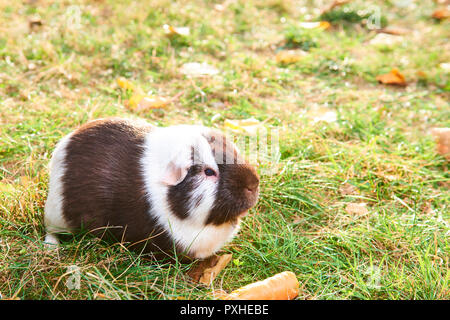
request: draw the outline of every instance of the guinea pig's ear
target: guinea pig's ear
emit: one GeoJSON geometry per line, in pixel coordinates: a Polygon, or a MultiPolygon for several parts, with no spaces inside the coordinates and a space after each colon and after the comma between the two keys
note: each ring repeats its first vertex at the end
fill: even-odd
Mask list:
{"type": "Polygon", "coordinates": [[[188,168],[175,163],[174,161],[171,161],[167,166],[162,176],[161,182],[166,185],[173,186],[178,184],[182,181],[183,181],[187,174],[188,170],[188,168]]]}

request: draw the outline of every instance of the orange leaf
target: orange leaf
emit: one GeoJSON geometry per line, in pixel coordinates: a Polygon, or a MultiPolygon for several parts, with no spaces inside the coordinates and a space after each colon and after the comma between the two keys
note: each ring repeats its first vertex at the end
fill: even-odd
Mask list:
{"type": "Polygon", "coordinates": [[[377,79],[380,83],[387,84],[403,86],[406,86],[407,82],[406,84],[405,77],[396,69],[392,69],[389,73],[380,75],[376,77],[376,81],[377,79]]]}
{"type": "Polygon", "coordinates": [[[417,76],[421,78],[427,78],[427,74],[423,71],[420,70],[416,72],[417,76]]]}
{"type": "Polygon", "coordinates": [[[408,29],[392,26],[387,26],[387,27],[377,30],[378,33],[382,33],[394,35],[404,35],[408,33],[409,31],[408,29]]]}
{"type": "Polygon", "coordinates": [[[446,8],[441,8],[436,10],[435,10],[432,15],[433,18],[440,20],[446,19],[450,17],[450,10],[446,8]]]}

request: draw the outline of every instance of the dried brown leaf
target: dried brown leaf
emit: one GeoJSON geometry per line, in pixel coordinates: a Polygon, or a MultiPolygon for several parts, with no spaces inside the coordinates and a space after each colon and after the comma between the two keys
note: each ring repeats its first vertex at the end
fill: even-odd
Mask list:
{"type": "Polygon", "coordinates": [[[202,275],[199,280],[199,282],[209,286],[212,282],[217,276],[228,264],[231,260],[232,258],[232,254],[226,254],[221,256],[218,260],[216,265],[210,268],[205,269],[202,275]]]}
{"type": "Polygon", "coordinates": [[[446,19],[450,17],[450,10],[447,8],[439,8],[441,9],[437,9],[433,12],[432,17],[435,19],[441,20],[446,19]]]}
{"type": "Polygon", "coordinates": [[[227,254],[220,256],[214,255],[204,260],[198,262],[198,264],[193,267],[187,274],[196,282],[201,283],[205,285],[210,285],[217,276],[228,264],[232,258],[232,254],[227,254]]]}
{"type": "Polygon", "coordinates": [[[409,30],[404,28],[393,26],[388,26],[384,28],[382,28],[377,30],[378,33],[382,33],[399,36],[404,35],[410,32],[409,30]]]}

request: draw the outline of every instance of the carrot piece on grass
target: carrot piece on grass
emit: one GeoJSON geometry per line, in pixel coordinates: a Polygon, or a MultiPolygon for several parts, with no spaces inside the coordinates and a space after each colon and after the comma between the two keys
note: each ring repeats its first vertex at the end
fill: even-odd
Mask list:
{"type": "Polygon", "coordinates": [[[230,294],[221,298],[225,300],[291,300],[298,296],[299,287],[299,283],[294,273],[289,271],[285,271],[264,280],[249,284],[230,293],[230,294]]]}

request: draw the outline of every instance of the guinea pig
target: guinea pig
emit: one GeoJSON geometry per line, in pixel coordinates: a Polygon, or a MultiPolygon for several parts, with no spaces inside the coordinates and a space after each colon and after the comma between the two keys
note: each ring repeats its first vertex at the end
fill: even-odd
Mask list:
{"type": "Polygon", "coordinates": [[[238,152],[234,144],[221,133],[203,126],[183,125],[164,127],[155,127],[142,120],[112,118],[91,121],[64,137],[56,146],[49,165],[50,173],[48,197],[45,206],[46,243],[59,244],[58,233],[68,232],[73,234],[82,230],[87,230],[102,238],[128,243],[131,249],[137,249],[146,253],[178,253],[188,258],[201,259],[211,256],[236,235],[242,216],[257,203],[259,192],[259,178],[256,171],[238,152]]]}

